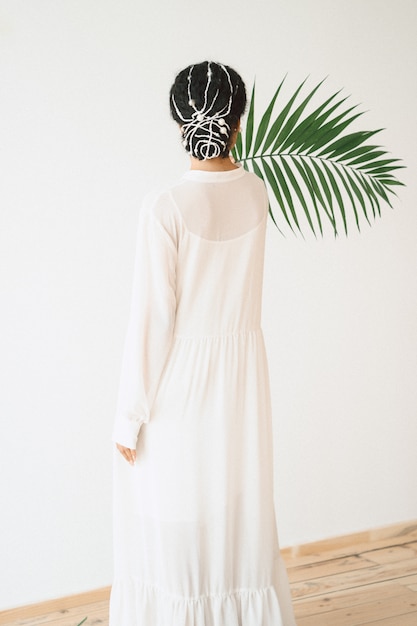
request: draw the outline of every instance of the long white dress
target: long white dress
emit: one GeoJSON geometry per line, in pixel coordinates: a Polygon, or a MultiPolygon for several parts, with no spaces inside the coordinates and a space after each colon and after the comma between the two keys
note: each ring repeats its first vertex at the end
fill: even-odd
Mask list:
{"type": "Polygon", "coordinates": [[[286,570],[279,553],[273,494],[273,457],[270,394],[266,356],[260,323],[265,234],[268,202],[264,185],[255,175],[240,168],[224,172],[188,171],[175,186],[146,201],[140,213],[130,318],[125,343],[113,440],[137,450],[137,462],[132,468],[115,449],[114,468],[114,544],[115,572],[110,605],[110,626],[291,626],[295,625],[286,570]]]}

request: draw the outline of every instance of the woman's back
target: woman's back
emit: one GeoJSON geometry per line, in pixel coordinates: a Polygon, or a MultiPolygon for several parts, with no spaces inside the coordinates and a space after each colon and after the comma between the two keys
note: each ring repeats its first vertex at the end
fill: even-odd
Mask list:
{"type": "Polygon", "coordinates": [[[187,335],[214,335],[243,332],[258,329],[260,323],[265,230],[268,202],[264,185],[256,176],[240,168],[224,172],[211,172],[190,170],[175,187],[160,196],[153,209],[156,217],[167,231],[178,249],[176,272],[176,291],[177,301],[175,333],[187,335]]]}

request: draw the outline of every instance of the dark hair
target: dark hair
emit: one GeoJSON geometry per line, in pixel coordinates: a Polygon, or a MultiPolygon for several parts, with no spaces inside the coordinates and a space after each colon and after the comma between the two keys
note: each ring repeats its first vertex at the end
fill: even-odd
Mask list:
{"type": "Polygon", "coordinates": [[[181,125],[184,147],[193,156],[201,160],[213,158],[218,156],[227,157],[229,153],[231,136],[236,129],[239,121],[245,110],[246,104],[246,90],[243,80],[237,72],[228,66],[218,63],[206,61],[201,63],[188,66],[177,75],[170,91],[170,108],[173,119],[181,125]]]}

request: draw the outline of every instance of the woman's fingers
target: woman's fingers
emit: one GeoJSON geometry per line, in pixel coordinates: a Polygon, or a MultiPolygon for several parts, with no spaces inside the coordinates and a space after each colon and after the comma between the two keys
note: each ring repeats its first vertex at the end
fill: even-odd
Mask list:
{"type": "Polygon", "coordinates": [[[132,465],[135,463],[136,459],[136,450],[125,447],[120,444],[116,443],[116,446],[119,451],[126,460],[128,462],[132,465]]]}

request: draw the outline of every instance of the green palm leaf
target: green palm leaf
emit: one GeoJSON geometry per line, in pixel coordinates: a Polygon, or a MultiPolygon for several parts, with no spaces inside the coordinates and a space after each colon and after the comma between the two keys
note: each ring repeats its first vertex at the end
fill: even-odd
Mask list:
{"type": "Polygon", "coordinates": [[[352,220],[359,231],[363,220],[371,224],[370,215],[374,218],[381,215],[381,204],[386,203],[391,206],[390,197],[395,194],[394,187],[404,185],[394,176],[395,171],[404,167],[381,146],[367,142],[383,129],[371,131],[350,131],[350,127],[363,113],[357,111],[357,106],[346,107],[346,98],[339,98],[340,91],[336,92],[307,114],[307,110],[322,85],[323,80],[301,98],[306,79],[299,85],[282,109],[275,112],[285,77],[279,85],[261,119],[259,126],[255,128],[255,85],[253,86],[246,125],[239,135],[233,154],[236,161],[241,162],[244,168],[252,171],[264,180],[270,193],[270,214],[277,228],[281,217],[293,232],[302,233],[305,227],[314,233],[323,235],[323,225],[327,222],[336,236],[341,229],[346,235],[352,220]]]}
{"type": "Polygon", "coordinates": [[[247,120],[245,138],[245,142],[246,156],[250,155],[250,151],[252,144],[253,135],[254,119],[254,114],[255,92],[255,84],[254,82],[251,98],[249,112],[247,120]]]}
{"type": "Polygon", "coordinates": [[[257,153],[265,137],[266,132],[268,128],[273,109],[277,98],[282,86],[285,79],[285,77],[277,89],[270,103],[263,116],[259,125],[255,141],[254,147],[253,154],[257,153]]]}

